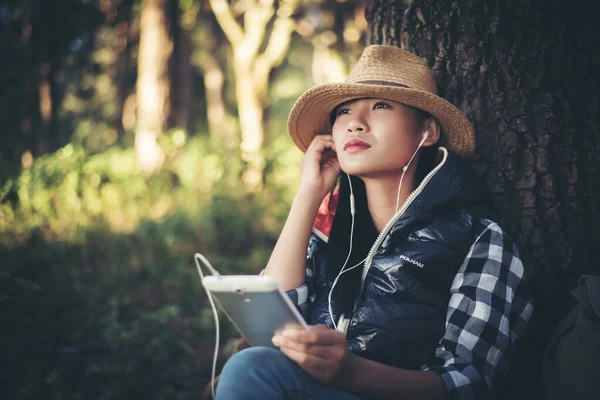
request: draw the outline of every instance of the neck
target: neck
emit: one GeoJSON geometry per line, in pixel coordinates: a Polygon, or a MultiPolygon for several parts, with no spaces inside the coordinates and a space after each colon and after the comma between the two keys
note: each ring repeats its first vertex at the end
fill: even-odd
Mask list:
{"type": "MultiPolygon", "coordinates": [[[[384,176],[374,177],[363,177],[366,192],[369,211],[376,227],[378,231],[382,231],[387,222],[395,215],[398,189],[402,172],[401,172],[384,176]]],[[[415,170],[414,165],[411,165],[404,175],[398,203],[400,208],[415,188],[415,170]]]]}

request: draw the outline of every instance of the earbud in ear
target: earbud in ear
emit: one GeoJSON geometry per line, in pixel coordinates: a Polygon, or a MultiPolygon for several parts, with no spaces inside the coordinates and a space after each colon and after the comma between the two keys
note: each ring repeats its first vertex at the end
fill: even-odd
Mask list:
{"type": "Polygon", "coordinates": [[[429,135],[429,134],[428,130],[425,130],[423,134],[423,136],[418,146],[419,147],[421,147],[424,143],[428,137],[429,135]]]}

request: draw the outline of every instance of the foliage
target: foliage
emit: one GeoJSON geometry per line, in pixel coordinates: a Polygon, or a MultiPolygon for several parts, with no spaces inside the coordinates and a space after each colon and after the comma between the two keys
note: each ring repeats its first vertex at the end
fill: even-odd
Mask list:
{"type": "MultiPolygon", "coordinates": [[[[315,35],[331,38],[347,47],[345,28],[356,28],[354,20],[359,2],[301,1],[303,9],[294,15],[296,31],[292,36],[290,56],[271,74],[265,108],[264,172],[261,192],[247,194],[239,183],[240,151],[222,150],[225,137],[238,148],[239,120],[232,121],[233,137],[225,135],[223,116],[209,136],[207,85],[219,80],[205,79],[205,72],[199,65],[207,53],[213,55],[223,76],[219,104],[228,118],[237,113],[231,48],[218,28],[208,1],[168,0],[175,49],[169,67],[171,78],[171,111],[167,127],[177,127],[160,136],[159,145],[166,156],[161,169],[149,177],[138,173],[134,151],[137,95],[141,0],[73,0],[39,1],[13,0],[0,4],[0,59],[6,60],[0,73],[4,89],[0,95],[3,140],[0,152],[0,358],[2,398],[19,399],[198,398],[209,378],[214,341],[214,321],[191,259],[195,252],[203,252],[221,273],[256,273],[265,265],[287,213],[298,182],[300,154],[285,135],[287,113],[298,96],[312,81],[315,35]]],[[[222,315],[224,338],[238,335],[222,315]]],[[[222,349],[226,355],[234,346],[223,338],[222,349]]],[[[236,14],[244,10],[244,2],[236,2],[236,14]]]]}
{"type": "MultiPolygon", "coordinates": [[[[214,321],[192,261],[193,252],[203,252],[221,273],[256,273],[265,265],[284,218],[297,177],[297,155],[285,141],[276,141],[268,151],[271,166],[263,192],[250,195],[220,182],[224,163],[222,154],[202,135],[189,139],[183,131],[175,129],[162,138],[161,145],[167,156],[163,170],[148,178],[136,172],[132,149],[115,146],[102,153],[92,154],[73,144],[36,159],[14,179],[0,186],[0,326],[0,359],[5,373],[0,381],[8,397],[26,399],[197,398],[208,381],[214,343],[214,321]]],[[[238,334],[222,315],[223,345],[227,350],[226,339],[238,334]]]]}

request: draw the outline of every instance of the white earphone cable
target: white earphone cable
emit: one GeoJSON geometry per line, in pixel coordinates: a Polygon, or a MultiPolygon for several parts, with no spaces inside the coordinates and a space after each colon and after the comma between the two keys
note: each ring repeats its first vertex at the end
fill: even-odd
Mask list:
{"type": "MultiPolygon", "coordinates": [[[[351,270],[359,266],[367,260],[365,258],[355,265],[347,269],[345,267],[350,258],[353,246],[353,239],[355,219],[355,206],[353,189],[350,177],[347,173],[346,175],[349,183],[350,191],[351,218],[350,247],[345,261],[340,271],[334,281],[328,295],[328,309],[333,326],[337,331],[337,326],[333,317],[331,301],[333,291],[338,281],[342,274],[351,270]]],[[[399,183],[396,202],[395,212],[398,212],[400,194],[403,178],[410,164],[429,135],[429,133],[426,129],[421,140],[412,156],[406,166],[403,167],[403,171],[399,183]]]]}
{"type": "Polygon", "coordinates": [[[399,208],[399,204],[401,188],[403,178],[411,163],[421,147],[429,135],[429,133],[426,129],[421,140],[412,156],[407,164],[407,165],[402,168],[403,170],[400,180],[397,193],[397,197],[395,209],[395,213],[397,213],[399,208]]]}
{"type": "MultiPolygon", "coordinates": [[[[212,295],[208,290],[206,290],[207,294],[213,313],[215,321],[216,338],[215,343],[215,348],[213,358],[211,378],[211,391],[213,399],[215,398],[215,387],[216,365],[218,355],[219,341],[219,334],[220,334],[218,317],[217,310],[214,303],[212,295]]],[[[199,274],[201,279],[204,277],[199,262],[202,262],[215,276],[220,277],[220,274],[215,270],[207,259],[200,253],[196,253],[194,256],[195,263],[199,274]]]]}
{"type": "Polygon", "coordinates": [[[347,173],[346,175],[349,183],[350,193],[351,222],[350,243],[349,250],[345,261],[340,271],[336,277],[329,292],[328,297],[328,309],[333,326],[337,331],[337,326],[333,317],[331,302],[332,294],[336,284],[342,274],[355,268],[359,265],[366,260],[366,258],[357,264],[350,268],[345,270],[344,269],[350,258],[352,250],[353,244],[353,238],[355,218],[355,206],[353,189],[350,177],[347,173]]]}
{"type": "MultiPolygon", "coordinates": [[[[346,174],[349,183],[350,193],[351,222],[350,243],[349,250],[345,261],[340,271],[334,281],[328,295],[328,310],[334,327],[337,331],[337,326],[333,317],[331,302],[332,293],[339,279],[343,273],[350,271],[356,268],[366,261],[367,257],[346,270],[345,267],[350,258],[353,246],[353,240],[355,220],[355,205],[353,189],[350,176],[346,174]]],[[[215,397],[215,388],[216,364],[218,355],[219,339],[220,331],[217,310],[211,293],[207,290],[207,294],[215,320],[215,331],[216,329],[215,348],[213,358],[211,378],[211,392],[214,399],[215,397]]],[[[201,279],[204,277],[200,265],[201,261],[217,278],[221,275],[215,270],[207,259],[201,253],[195,253],[194,258],[197,269],[201,279]]],[[[404,175],[415,156],[429,134],[426,130],[423,138],[416,149],[408,163],[403,169],[398,188],[396,206],[395,212],[397,212],[402,182],[404,175]]]]}

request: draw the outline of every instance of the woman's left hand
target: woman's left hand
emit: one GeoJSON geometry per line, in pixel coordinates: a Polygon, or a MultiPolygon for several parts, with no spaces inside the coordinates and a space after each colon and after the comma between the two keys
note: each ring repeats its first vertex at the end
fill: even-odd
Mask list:
{"type": "Polygon", "coordinates": [[[308,373],[323,383],[341,386],[348,383],[355,371],[358,358],[349,351],[348,345],[344,334],[323,325],[314,325],[307,329],[297,328],[288,328],[276,334],[271,341],[287,356],[295,362],[308,373]]]}

